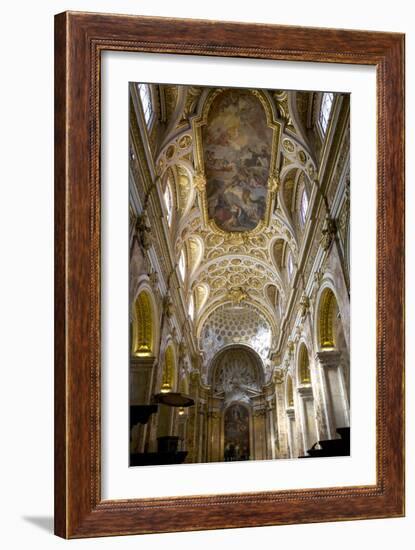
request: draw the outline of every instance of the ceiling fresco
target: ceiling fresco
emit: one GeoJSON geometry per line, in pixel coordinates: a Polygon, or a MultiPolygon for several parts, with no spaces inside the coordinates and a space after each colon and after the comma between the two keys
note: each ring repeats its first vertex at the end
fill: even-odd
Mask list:
{"type": "Polygon", "coordinates": [[[264,110],[259,100],[251,93],[238,90],[228,90],[216,97],[209,111],[207,124],[202,133],[206,183],[208,214],[220,229],[230,232],[245,232],[255,228],[265,215],[267,195],[267,183],[269,174],[272,140],[272,129],[268,127],[264,110]]]}
{"type": "MultiPolygon", "coordinates": [[[[180,218],[175,240],[175,253],[178,258],[182,249],[187,250],[188,276],[186,299],[192,296],[196,307],[194,319],[199,350],[203,358],[205,380],[216,354],[225,347],[243,344],[256,352],[262,363],[266,377],[280,335],[282,316],[276,316],[277,305],[284,311],[288,294],[284,278],[274,256],[275,241],[287,243],[295,258],[298,252],[298,242],[285,207],[283,192],[293,170],[309,175],[315,166],[306,142],[300,137],[303,133],[297,123],[299,116],[296,109],[295,92],[260,90],[220,89],[177,86],[177,94],[169,93],[175,100],[175,108],[170,108],[171,118],[156,163],[161,178],[166,178],[170,168],[177,176],[177,208],[180,218]],[[270,296],[270,284],[275,294],[270,296]],[[191,244],[199,245],[194,251],[191,244]]],[[[305,94],[304,104],[312,96],[305,94]]]]}

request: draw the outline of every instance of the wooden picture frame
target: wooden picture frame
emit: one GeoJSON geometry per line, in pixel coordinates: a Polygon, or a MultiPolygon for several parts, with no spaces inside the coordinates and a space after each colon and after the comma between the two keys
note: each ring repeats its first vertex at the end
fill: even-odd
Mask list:
{"type": "Polygon", "coordinates": [[[135,534],[404,516],[404,34],[250,24],[103,14],[65,12],[56,16],[55,23],[55,534],[66,538],[135,534]],[[103,501],[101,496],[100,289],[100,53],[106,50],[186,54],[311,62],[343,63],[376,66],[377,80],[377,323],[376,485],[323,488],[238,494],[103,501]]]}

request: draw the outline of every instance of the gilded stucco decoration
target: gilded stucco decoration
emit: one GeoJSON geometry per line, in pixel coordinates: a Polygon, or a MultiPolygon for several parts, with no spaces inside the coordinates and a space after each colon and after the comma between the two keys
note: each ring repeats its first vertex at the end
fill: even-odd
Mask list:
{"type": "Polygon", "coordinates": [[[186,167],[182,164],[177,164],[176,166],[178,185],[177,184],[178,200],[178,207],[179,213],[182,217],[187,212],[191,205],[194,195],[192,190],[192,186],[191,175],[186,167]]]}
{"type": "Polygon", "coordinates": [[[209,289],[208,285],[204,284],[196,284],[194,288],[195,303],[196,313],[197,311],[198,315],[205,305],[209,295],[209,289]]]}
{"type": "Polygon", "coordinates": [[[189,172],[193,173],[192,158],[192,136],[187,130],[177,136],[162,149],[157,158],[156,163],[156,170],[159,176],[163,175],[169,167],[173,167],[178,164],[180,164],[187,167],[189,172]]]}
{"type": "Polygon", "coordinates": [[[191,276],[198,268],[203,256],[203,242],[200,238],[195,236],[191,236],[186,242],[187,246],[187,252],[189,272],[191,276]]]}

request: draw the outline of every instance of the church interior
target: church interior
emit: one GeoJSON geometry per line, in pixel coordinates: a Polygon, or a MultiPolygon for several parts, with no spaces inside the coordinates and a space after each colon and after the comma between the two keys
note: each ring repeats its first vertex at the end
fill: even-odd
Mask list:
{"type": "Polygon", "coordinates": [[[130,354],[129,373],[130,466],[339,456],[350,454],[349,312],[350,304],[350,137],[350,96],[344,93],[227,88],[162,84],[129,83],[129,252],[130,354]]]}

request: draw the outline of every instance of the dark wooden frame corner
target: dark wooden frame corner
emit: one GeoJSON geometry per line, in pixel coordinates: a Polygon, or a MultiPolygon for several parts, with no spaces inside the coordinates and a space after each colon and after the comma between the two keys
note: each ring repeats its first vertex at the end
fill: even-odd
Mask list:
{"type": "Polygon", "coordinates": [[[239,527],[400,516],[404,515],[404,34],[357,31],[99,14],[64,12],[55,19],[55,534],[67,538],[239,527]],[[100,53],[105,50],[135,51],[373,65],[377,72],[377,442],[377,480],[374,486],[339,487],[241,494],[102,501],[100,485],[100,88],[100,53]]]}

